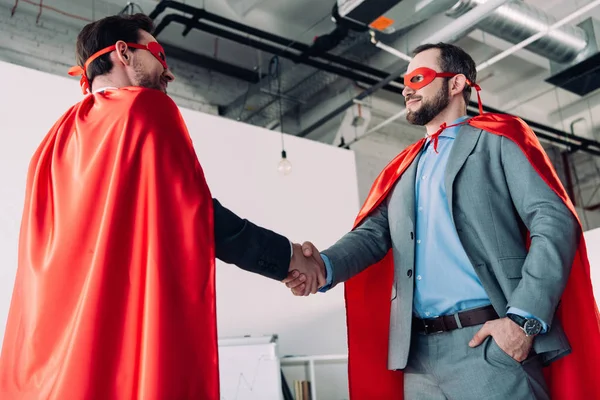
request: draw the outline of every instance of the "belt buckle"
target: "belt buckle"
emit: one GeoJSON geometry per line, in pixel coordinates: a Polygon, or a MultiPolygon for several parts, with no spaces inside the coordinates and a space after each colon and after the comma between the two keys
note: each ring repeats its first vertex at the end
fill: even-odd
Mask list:
{"type": "Polygon", "coordinates": [[[446,329],[445,323],[444,322],[442,318],[442,330],[429,330],[430,326],[427,324],[426,320],[422,320],[423,322],[424,330],[426,335],[440,333],[445,331],[446,329]]]}

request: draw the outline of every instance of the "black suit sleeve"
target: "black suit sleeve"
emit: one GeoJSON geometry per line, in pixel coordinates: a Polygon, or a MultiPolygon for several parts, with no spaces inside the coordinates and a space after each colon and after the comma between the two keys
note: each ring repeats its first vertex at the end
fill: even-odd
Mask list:
{"type": "Polygon", "coordinates": [[[218,200],[213,198],[214,218],[214,228],[216,257],[226,263],[233,264],[244,270],[277,280],[282,280],[287,276],[291,259],[291,252],[290,241],[285,237],[267,229],[260,227],[245,219],[241,218],[221,204],[218,200]]]}

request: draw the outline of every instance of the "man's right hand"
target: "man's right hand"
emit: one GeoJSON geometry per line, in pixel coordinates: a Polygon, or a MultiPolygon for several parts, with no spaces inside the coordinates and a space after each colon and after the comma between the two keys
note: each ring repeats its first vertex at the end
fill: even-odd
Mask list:
{"type": "Polygon", "coordinates": [[[313,253],[314,245],[309,242],[305,242],[302,247],[298,244],[293,244],[294,252],[290,264],[288,277],[282,281],[287,287],[291,289],[293,294],[297,296],[306,296],[317,293],[318,289],[322,287],[326,284],[326,277],[325,266],[321,258],[313,256],[315,252],[318,257],[318,252],[315,248],[313,253]]]}
{"type": "Polygon", "coordinates": [[[306,296],[310,294],[314,294],[322,287],[326,284],[326,272],[324,263],[319,255],[318,251],[311,242],[306,242],[301,246],[294,243],[294,254],[290,265],[289,274],[287,278],[283,280],[287,287],[291,289],[292,293],[297,296],[306,296]],[[308,275],[303,271],[307,269],[313,272],[316,268],[316,278],[310,280],[308,275]]]}

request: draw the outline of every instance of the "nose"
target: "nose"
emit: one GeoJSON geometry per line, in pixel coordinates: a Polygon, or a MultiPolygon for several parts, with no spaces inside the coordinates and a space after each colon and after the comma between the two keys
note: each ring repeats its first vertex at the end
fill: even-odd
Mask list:
{"type": "Polygon", "coordinates": [[[163,75],[165,79],[167,82],[171,82],[175,80],[175,78],[170,69],[168,68],[164,71],[163,75]]]}
{"type": "Polygon", "coordinates": [[[402,94],[405,98],[409,95],[415,93],[415,91],[409,87],[407,86],[405,86],[402,92],[402,94]]]}

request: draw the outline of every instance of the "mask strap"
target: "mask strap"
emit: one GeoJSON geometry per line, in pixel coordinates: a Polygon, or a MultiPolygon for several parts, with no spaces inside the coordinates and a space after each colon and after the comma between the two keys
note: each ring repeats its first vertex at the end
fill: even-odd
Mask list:
{"type": "Polygon", "coordinates": [[[479,111],[480,115],[483,114],[483,108],[481,99],[480,94],[481,89],[479,85],[475,83],[474,83],[467,79],[466,81],[471,87],[475,89],[477,94],[479,111]]]}
{"type": "Polygon", "coordinates": [[[67,71],[70,76],[81,76],[80,83],[84,96],[87,92],[91,92],[90,83],[87,77],[87,68],[92,61],[97,58],[116,49],[116,45],[112,45],[95,53],[90,57],[88,59],[83,66],[73,66],[67,71]]]}

